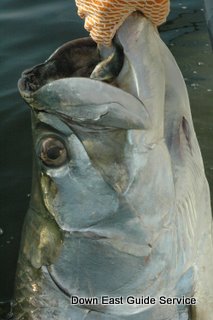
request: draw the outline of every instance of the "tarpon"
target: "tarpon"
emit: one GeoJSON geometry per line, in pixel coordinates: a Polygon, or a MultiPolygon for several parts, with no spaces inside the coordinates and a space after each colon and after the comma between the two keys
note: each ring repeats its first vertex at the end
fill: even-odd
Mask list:
{"type": "Polygon", "coordinates": [[[32,124],[34,151],[34,166],[31,202],[25,221],[18,264],[14,308],[15,319],[100,320],[124,319],[131,320],[211,320],[213,307],[213,268],[212,223],[209,190],[204,171],[203,163],[193,126],[186,86],[182,76],[171,53],[162,41],[152,23],[136,12],[128,18],[118,31],[115,42],[122,48],[124,60],[120,71],[110,83],[102,81],[101,69],[116,59],[109,58],[104,64],[92,40],[80,40],[59,49],[43,64],[25,72],[19,82],[19,90],[32,109],[32,124]],[[194,298],[197,304],[179,304],[177,299],[194,298]],[[171,298],[174,303],[165,305],[160,303],[162,297],[171,298]],[[155,303],[142,303],[144,298],[155,298],[155,303]],[[109,298],[112,303],[101,303],[104,296],[109,298]],[[83,59],[80,48],[84,42],[85,47],[83,59]],[[80,74],[75,64],[81,61],[80,74]],[[131,303],[136,297],[140,303],[131,303]],[[95,69],[95,77],[89,78],[95,69]],[[66,55],[66,49],[71,53],[66,55]]]}

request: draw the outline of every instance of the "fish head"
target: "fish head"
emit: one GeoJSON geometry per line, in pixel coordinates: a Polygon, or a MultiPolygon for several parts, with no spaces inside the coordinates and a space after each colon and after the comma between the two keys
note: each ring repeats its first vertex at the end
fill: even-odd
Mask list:
{"type": "Polygon", "coordinates": [[[136,130],[145,126],[144,119],[141,109],[141,103],[131,95],[109,85],[98,81],[83,78],[58,79],[45,85],[35,92],[33,96],[33,128],[35,159],[40,178],[40,185],[42,190],[43,200],[47,209],[54,217],[62,229],[67,230],[87,227],[98,222],[116,211],[119,201],[119,194],[123,193],[128,187],[130,179],[126,155],[127,151],[128,129],[136,130]],[[133,114],[129,109],[129,104],[136,110],[133,114]],[[96,89],[101,95],[93,94],[96,89]]]}
{"type": "MultiPolygon", "coordinates": [[[[71,220],[72,228],[86,226],[93,223],[113,211],[109,208],[117,203],[118,193],[123,192],[127,188],[129,179],[125,156],[127,133],[130,128],[135,130],[147,127],[149,123],[149,116],[142,103],[138,99],[118,88],[103,82],[88,78],[100,63],[101,57],[96,45],[91,39],[86,38],[69,42],[57,50],[45,62],[23,72],[18,84],[19,89],[22,96],[32,108],[32,116],[36,171],[40,176],[39,184],[42,190],[33,193],[43,195],[43,201],[47,210],[53,215],[61,227],[69,229],[71,220]],[[83,218],[83,213],[88,211],[88,216],[83,218]]],[[[113,63],[122,67],[118,55],[114,58],[107,58],[107,64],[113,63]]],[[[122,55],[120,46],[118,52],[122,55]]],[[[34,201],[35,207],[39,201],[34,201]]],[[[105,63],[103,67],[108,70],[105,63]]],[[[117,67],[115,72],[119,73],[117,67]]]]}

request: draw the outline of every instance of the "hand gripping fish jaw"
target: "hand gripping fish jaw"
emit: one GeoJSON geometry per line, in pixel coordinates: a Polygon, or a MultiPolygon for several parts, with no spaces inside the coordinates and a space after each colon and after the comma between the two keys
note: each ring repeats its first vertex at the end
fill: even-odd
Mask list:
{"type": "Polygon", "coordinates": [[[14,313],[18,319],[43,319],[110,320],[114,319],[137,320],[172,320],[176,319],[209,320],[213,306],[213,258],[209,191],[203,168],[203,164],[192,121],[186,88],[181,74],[171,54],[159,37],[152,23],[138,13],[129,17],[118,31],[114,54],[103,61],[93,41],[86,39],[74,41],[61,47],[44,63],[24,72],[19,82],[19,91],[32,108],[32,125],[34,149],[34,169],[32,197],[24,226],[17,273],[14,313]],[[157,302],[163,297],[196,297],[197,305],[192,305],[174,303],[164,305],[157,302]],[[131,304],[128,299],[132,297],[155,297],[156,304],[131,304]],[[98,298],[91,303],[74,303],[74,297],[98,298]],[[103,296],[111,298],[122,297],[119,304],[102,303],[103,296]],[[118,55],[123,55],[119,73],[116,63],[118,55]],[[101,81],[103,73],[108,82],[101,81]],[[89,77],[95,73],[96,80],[89,77]]]}
{"type": "Polygon", "coordinates": [[[119,28],[127,18],[129,16],[134,12],[138,12],[143,15],[153,23],[153,25],[158,26],[165,21],[169,11],[170,4],[170,0],[104,0],[106,1],[98,0],[76,0],[76,4],[78,8],[78,13],[81,18],[85,19],[84,27],[88,31],[95,42],[106,46],[110,46],[113,38],[119,28]]]}

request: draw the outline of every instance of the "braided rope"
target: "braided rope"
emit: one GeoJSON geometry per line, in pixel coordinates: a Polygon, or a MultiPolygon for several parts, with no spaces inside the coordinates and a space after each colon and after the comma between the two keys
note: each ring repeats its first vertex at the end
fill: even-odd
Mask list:
{"type": "Polygon", "coordinates": [[[76,4],[78,8],[78,14],[81,18],[85,18],[85,29],[90,32],[91,36],[96,43],[102,44],[108,46],[111,44],[111,41],[115,34],[117,30],[124,21],[131,13],[135,11],[139,11],[143,13],[147,18],[151,20],[153,24],[157,26],[165,22],[167,16],[169,12],[170,0],[76,0],[76,4]]]}

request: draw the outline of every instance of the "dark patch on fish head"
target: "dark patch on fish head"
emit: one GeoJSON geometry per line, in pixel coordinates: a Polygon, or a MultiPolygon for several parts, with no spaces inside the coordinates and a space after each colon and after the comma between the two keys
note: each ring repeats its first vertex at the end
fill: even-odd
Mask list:
{"type": "Polygon", "coordinates": [[[177,125],[175,126],[174,124],[174,131],[171,136],[171,141],[169,147],[175,155],[176,162],[177,161],[181,161],[179,162],[183,165],[188,157],[188,156],[193,157],[195,152],[196,152],[196,148],[194,148],[194,133],[193,129],[190,125],[189,122],[185,116],[182,116],[178,121],[177,125]]]}
{"type": "Polygon", "coordinates": [[[191,151],[192,151],[192,147],[191,134],[191,130],[188,122],[186,118],[187,117],[182,117],[182,129],[185,136],[186,141],[187,141],[188,146],[190,150],[191,151]]]}

